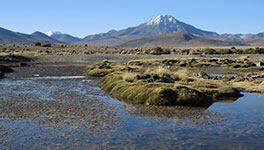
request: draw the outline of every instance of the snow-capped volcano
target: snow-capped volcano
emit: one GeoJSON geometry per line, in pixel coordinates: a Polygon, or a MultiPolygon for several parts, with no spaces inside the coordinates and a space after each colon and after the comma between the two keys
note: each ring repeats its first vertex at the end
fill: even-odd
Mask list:
{"type": "Polygon", "coordinates": [[[62,35],[62,33],[57,31],[56,32],[52,31],[49,31],[44,33],[49,36],[56,35],[62,35]]]}
{"type": "MultiPolygon", "coordinates": [[[[145,28],[144,30],[149,29],[151,29],[151,31],[149,31],[151,34],[151,36],[155,36],[163,34],[171,33],[176,32],[183,32],[192,34],[200,36],[204,36],[204,34],[207,34],[208,32],[198,29],[193,26],[186,24],[185,23],[175,19],[173,16],[167,15],[161,15],[153,18],[149,21],[144,24],[145,28]]],[[[209,34],[213,34],[211,33],[209,33],[209,34]]]]}
{"type": "Polygon", "coordinates": [[[135,27],[130,27],[122,30],[93,35],[88,36],[81,40],[79,43],[83,44],[87,44],[95,46],[112,46],[119,45],[125,42],[138,39],[151,37],[160,35],[165,34],[177,32],[182,32],[195,35],[204,38],[211,38],[218,37],[218,34],[214,32],[210,32],[199,29],[180,21],[169,15],[161,15],[153,18],[147,22],[141,24],[135,27]]]}
{"type": "Polygon", "coordinates": [[[158,16],[154,18],[152,18],[149,22],[145,23],[148,25],[152,25],[165,24],[165,25],[168,24],[176,24],[177,22],[177,21],[174,17],[167,15],[162,15],[158,16]]]}

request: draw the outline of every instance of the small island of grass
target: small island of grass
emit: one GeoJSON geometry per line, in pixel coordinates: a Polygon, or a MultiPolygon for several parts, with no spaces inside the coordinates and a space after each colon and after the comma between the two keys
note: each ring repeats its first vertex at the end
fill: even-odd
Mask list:
{"type": "MultiPolygon", "coordinates": [[[[191,69],[179,67],[173,69],[168,66],[168,62],[174,62],[169,65],[176,66],[180,66],[178,65],[182,60],[146,60],[142,61],[132,61],[125,64],[112,63],[107,61],[90,65],[85,68],[85,72],[89,76],[103,77],[96,84],[115,98],[124,102],[134,104],[178,106],[195,106],[208,107],[214,102],[226,100],[236,99],[242,96],[241,91],[249,91],[247,88],[240,86],[242,83],[255,84],[260,81],[251,81],[244,75],[240,75],[236,77],[230,76],[211,77],[205,73],[200,72],[193,72],[191,69]]],[[[223,60],[208,59],[206,60],[184,60],[187,61],[210,63],[215,67],[216,62],[220,62],[223,60]]],[[[262,90],[255,89],[253,92],[262,93],[262,90]]],[[[224,66],[227,64],[223,63],[224,64],[219,66],[224,66]]],[[[233,61],[238,63],[238,60],[233,61]]],[[[195,66],[195,63],[191,64],[195,66]]]]}

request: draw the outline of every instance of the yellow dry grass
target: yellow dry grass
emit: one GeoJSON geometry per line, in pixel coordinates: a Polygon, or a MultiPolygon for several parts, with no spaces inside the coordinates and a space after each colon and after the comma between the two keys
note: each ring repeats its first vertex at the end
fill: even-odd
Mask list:
{"type": "Polygon", "coordinates": [[[126,72],[122,74],[122,79],[129,82],[133,82],[135,80],[136,74],[131,72],[126,72]]]}
{"type": "Polygon", "coordinates": [[[254,93],[257,93],[264,94],[264,81],[261,83],[260,84],[252,82],[246,81],[242,81],[244,82],[236,82],[232,83],[233,87],[235,87],[243,91],[254,93]]]}
{"type": "Polygon", "coordinates": [[[186,69],[181,69],[173,73],[173,75],[177,76],[179,79],[184,81],[188,80],[189,75],[189,71],[186,69]]]}
{"type": "Polygon", "coordinates": [[[160,66],[158,67],[153,71],[158,75],[166,75],[164,74],[168,75],[172,74],[170,70],[166,68],[160,66]]]}
{"type": "Polygon", "coordinates": [[[248,60],[249,56],[241,56],[239,59],[242,61],[248,60]]]}

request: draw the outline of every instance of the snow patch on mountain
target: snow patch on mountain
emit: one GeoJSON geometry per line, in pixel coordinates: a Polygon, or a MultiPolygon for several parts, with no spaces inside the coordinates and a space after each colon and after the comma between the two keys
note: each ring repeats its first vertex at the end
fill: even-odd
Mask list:
{"type": "Polygon", "coordinates": [[[174,17],[167,15],[162,15],[158,16],[154,18],[152,18],[148,23],[147,21],[146,25],[153,25],[166,24],[164,25],[169,24],[176,24],[177,22],[177,21],[174,17]]]}
{"type": "Polygon", "coordinates": [[[56,35],[61,35],[63,33],[56,31],[57,32],[51,31],[46,32],[44,33],[49,36],[56,35]]]}

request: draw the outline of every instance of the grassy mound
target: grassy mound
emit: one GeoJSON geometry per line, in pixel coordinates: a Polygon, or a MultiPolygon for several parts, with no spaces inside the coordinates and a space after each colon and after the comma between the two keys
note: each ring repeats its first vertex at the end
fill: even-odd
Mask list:
{"type": "Polygon", "coordinates": [[[264,94],[264,81],[259,80],[257,81],[250,81],[244,80],[246,81],[233,81],[231,82],[232,86],[237,88],[238,89],[242,91],[253,93],[255,93],[264,94]]]}
{"type": "MultiPolygon", "coordinates": [[[[215,101],[230,99],[234,99],[242,96],[237,88],[234,88],[230,82],[235,78],[233,77],[225,77],[217,79],[212,78],[204,79],[187,69],[180,68],[175,70],[160,66],[134,66],[130,64],[123,65],[115,63],[103,62],[90,65],[85,68],[86,74],[92,76],[103,77],[97,84],[101,88],[114,97],[119,100],[134,104],[159,105],[164,105],[169,106],[173,105],[184,106],[210,106],[215,101]]],[[[216,58],[210,62],[218,61],[216,58]]]]}
{"type": "Polygon", "coordinates": [[[227,84],[220,81],[209,80],[211,81],[201,79],[190,83],[190,86],[210,96],[214,99],[218,101],[224,99],[228,98],[241,97],[240,91],[227,84]]]}
{"type": "Polygon", "coordinates": [[[114,97],[125,102],[135,104],[158,105],[164,105],[169,106],[173,105],[190,106],[210,106],[214,101],[208,96],[197,90],[188,87],[182,86],[174,86],[174,84],[160,83],[155,82],[149,83],[145,83],[141,81],[130,82],[123,80],[123,73],[119,72],[109,74],[104,77],[98,82],[98,86],[110,94],[114,97]]]}
{"type": "Polygon", "coordinates": [[[118,71],[134,71],[138,69],[137,67],[131,67],[124,65],[113,63],[106,61],[98,63],[97,63],[90,65],[86,67],[85,68],[84,70],[87,76],[103,77],[104,76],[110,73],[118,71]]]}
{"type": "Polygon", "coordinates": [[[113,67],[109,64],[111,63],[105,62],[101,62],[103,63],[98,63],[87,66],[84,70],[86,73],[86,75],[91,76],[102,77],[114,71],[113,67]]]}
{"type": "Polygon", "coordinates": [[[257,60],[259,61],[247,59],[246,55],[241,57],[242,58],[236,59],[228,59],[214,58],[194,59],[159,59],[139,60],[133,60],[128,62],[129,65],[138,66],[144,66],[163,65],[171,66],[190,67],[223,67],[224,69],[231,70],[240,70],[244,71],[259,70],[264,70],[264,60],[257,60]],[[259,66],[256,66],[258,62],[259,66]]]}

